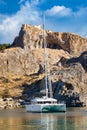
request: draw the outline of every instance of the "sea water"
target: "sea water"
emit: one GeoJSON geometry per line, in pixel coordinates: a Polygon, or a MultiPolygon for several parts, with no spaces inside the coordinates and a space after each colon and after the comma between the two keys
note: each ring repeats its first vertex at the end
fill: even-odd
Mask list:
{"type": "Polygon", "coordinates": [[[29,113],[24,110],[26,109],[22,109],[6,110],[0,110],[0,130],[87,130],[87,108],[67,108],[67,111],[64,113],[29,113]]]}

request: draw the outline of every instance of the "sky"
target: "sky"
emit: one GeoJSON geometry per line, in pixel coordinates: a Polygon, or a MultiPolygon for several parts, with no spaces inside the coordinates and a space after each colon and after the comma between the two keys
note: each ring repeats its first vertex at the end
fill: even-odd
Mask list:
{"type": "Polygon", "coordinates": [[[68,32],[78,34],[84,37],[86,37],[87,35],[87,0],[0,0],[0,44],[3,43],[8,43],[12,44],[14,40],[14,38],[18,35],[22,25],[23,24],[41,25],[42,23],[42,15],[44,12],[45,16],[45,29],[50,30],[57,32],[68,32]]]}

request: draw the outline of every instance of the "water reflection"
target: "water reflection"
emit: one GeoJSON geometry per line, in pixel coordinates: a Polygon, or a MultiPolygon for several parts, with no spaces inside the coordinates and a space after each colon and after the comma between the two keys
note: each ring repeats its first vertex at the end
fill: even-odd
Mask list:
{"type": "Polygon", "coordinates": [[[4,110],[0,111],[0,130],[78,130],[76,129],[82,130],[86,130],[87,128],[86,119],[87,121],[87,109],[83,110],[85,109],[72,109],[74,110],[69,109],[66,113],[52,113],[54,114],[49,113],[45,114],[47,113],[41,113],[43,114],[37,113],[39,114],[35,113],[26,113],[25,110],[4,110]]]}
{"type": "Polygon", "coordinates": [[[42,130],[57,130],[58,129],[58,126],[61,129],[62,128],[62,130],[64,129],[64,130],[68,130],[66,129],[66,114],[65,113],[62,115],[62,113],[61,113],[61,116],[59,114],[57,115],[57,113],[54,114],[43,114],[41,115],[41,123],[43,126],[42,130]],[[59,116],[58,115],[59,115],[59,116]]]}
{"type": "Polygon", "coordinates": [[[54,128],[53,129],[54,125],[54,121],[55,123],[54,118],[52,114],[41,114],[41,118],[42,130],[44,129],[49,130],[53,130],[54,128]]]}

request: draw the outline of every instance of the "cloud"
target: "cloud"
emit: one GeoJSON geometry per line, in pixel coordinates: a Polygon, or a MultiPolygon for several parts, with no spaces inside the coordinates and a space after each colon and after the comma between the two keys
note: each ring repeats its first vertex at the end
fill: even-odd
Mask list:
{"type": "Polygon", "coordinates": [[[3,0],[0,0],[0,6],[1,4],[5,4],[7,3],[3,0]]]}
{"type": "Polygon", "coordinates": [[[81,7],[77,10],[78,11],[74,13],[76,16],[83,17],[87,15],[87,7],[83,7],[85,8],[81,7]]]}
{"type": "Polygon", "coordinates": [[[72,19],[74,16],[76,19],[76,16],[78,20],[78,18],[82,19],[80,18],[84,17],[84,20],[87,14],[86,11],[87,13],[87,7],[83,7],[85,8],[81,7],[79,8],[75,11],[74,11],[70,8],[68,8],[64,6],[54,6],[50,9],[47,9],[45,12],[47,16],[55,17],[54,16],[57,18],[62,17],[60,18],[65,17],[70,17],[72,19]]]}
{"type": "Polygon", "coordinates": [[[33,5],[32,5],[28,2],[26,2],[25,5],[21,5],[20,10],[15,14],[11,16],[1,15],[0,14],[0,19],[2,19],[0,22],[0,43],[3,43],[8,42],[12,43],[14,38],[19,32],[20,28],[21,28],[22,24],[26,23],[29,24],[39,24],[38,21],[40,21],[39,15],[37,11],[37,10],[34,9],[33,5]]]}
{"type": "Polygon", "coordinates": [[[86,14],[87,10],[87,7],[81,8],[82,7],[78,8],[76,9],[78,10],[74,11],[70,8],[66,8],[65,6],[54,6],[50,9],[46,10],[47,19],[49,20],[46,22],[50,24],[47,24],[48,29],[55,31],[64,32],[70,32],[79,34],[83,36],[87,35],[87,15],[86,17],[87,13],[86,14]]]}
{"type": "Polygon", "coordinates": [[[31,2],[33,5],[37,5],[38,4],[40,0],[31,0],[31,2]]]}
{"type": "Polygon", "coordinates": [[[52,16],[58,15],[59,16],[67,16],[71,14],[72,12],[73,11],[69,8],[64,7],[66,6],[56,6],[52,7],[52,8],[47,10],[46,13],[47,15],[52,16]]]}
{"type": "MultiPolygon", "coordinates": [[[[0,43],[4,43],[8,42],[12,43],[14,39],[18,34],[23,23],[27,24],[38,25],[42,23],[42,19],[41,17],[42,11],[39,7],[40,3],[46,0],[33,0],[29,2],[27,1],[26,0],[25,4],[21,2],[24,2],[24,0],[20,0],[20,10],[19,10],[13,15],[4,15],[0,14],[0,43]]],[[[50,9],[48,9],[45,11],[46,17],[45,23],[46,22],[45,28],[51,30],[65,32],[73,32],[78,33],[83,35],[87,34],[87,22],[86,17],[87,7],[83,8],[78,8],[78,10],[77,11],[73,11],[73,10],[64,6],[54,6],[50,9]]]]}
{"type": "Polygon", "coordinates": [[[17,3],[20,4],[21,4],[25,2],[25,0],[21,0],[17,3]]]}
{"type": "Polygon", "coordinates": [[[41,4],[45,2],[45,0],[30,0],[30,3],[34,5],[36,5],[41,4]]]}

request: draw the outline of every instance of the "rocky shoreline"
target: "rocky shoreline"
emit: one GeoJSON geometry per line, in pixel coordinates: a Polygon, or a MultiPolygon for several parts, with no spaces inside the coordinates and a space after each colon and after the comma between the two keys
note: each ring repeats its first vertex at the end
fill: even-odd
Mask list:
{"type": "Polygon", "coordinates": [[[23,102],[25,102],[21,99],[17,99],[9,98],[0,98],[0,109],[9,109],[20,108],[24,107],[23,102]]]}
{"type": "MultiPolygon", "coordinates": [[[[14,98],[0,98],[0,111],[1,109],[16,109],[16,108],[25,108],[25,106],[26,104],[29,104],[29,101],[27,99],[26,100],[23,100],[24,99],[18,98],[18,99],[14,99],[14,98]]],[[[71,103],[69,101],[68,104],[66,104],[67,107],[86,107],[87,106],[87,104],[85,104],[83,103],[81,104],[81,102],[79,101],[77,103],[73,104],[71,100],[71,103]],[[82,105],[83,104],[83,105],[82,105]]]]}

